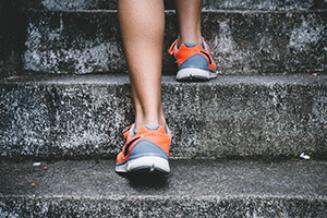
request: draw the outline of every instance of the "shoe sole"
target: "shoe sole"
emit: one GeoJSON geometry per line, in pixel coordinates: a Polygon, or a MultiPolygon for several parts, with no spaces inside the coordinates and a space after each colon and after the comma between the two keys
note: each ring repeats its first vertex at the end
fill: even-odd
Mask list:
{"type": "Polygon", "coordinates": [[[178,81],[208,81],[217,77],[217,74],[209,71],[195,68],[184,68],[186,69],[182,69],[177,72],[176,79],[178,81]]]}
{"type": "Polygon", "coordinates": [[[123,175],[126,174],[133,173],[135,174],[140,173],[144,174],[145,173],[152,174],[157,174],[168,175],[170,172],[170,168],[168,160],[160,157],[154,156],[146,156],[127,161],[125,164],[116,166],[115,169],[116,173],[123,175]]]}

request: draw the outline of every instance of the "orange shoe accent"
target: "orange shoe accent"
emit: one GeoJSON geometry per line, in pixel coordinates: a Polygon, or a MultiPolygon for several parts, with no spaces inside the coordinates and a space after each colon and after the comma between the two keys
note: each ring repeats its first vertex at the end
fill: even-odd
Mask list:
{"type": "Polygon", "coordinates": [[[167,155],[169,158],[169,154],[171,142],[171,132],[166,133],[166,129],[165,128],[160,126],[157,130],[150,130],[144,127],[140,128],[138,128],[136,134],[131,136],[130,131],[132,125],[130,125],[122,133],[125,139],[125,142],[123,147],[120,153],[117,155],[116,162],[118,164],[125,162],[129,157],[133,148],[138,141],[142,139],[145,139],[155,144],[163,150],[167,155]],[[125,150],[128,149],[127,151],[125,150]]]}
{"type": "Polygon", "coordinates": [[[191,48],[189,48],[182,43],[180,45],[180,43],[179,39],[177,39],[173,42],[168,50],[168,53],[176,58],[176,62],[178,66],[178,67],[183,64],[186,60],[195,55],[198,54],[204,57],[208,62],[208,67],[210,71],[214,72],[217,70],[217,66],[215,62],[210,54],[210,50],[209,47],[205,41],[205,40],[202,36],[202,42],[205,48],[201,47],[203,46],[199,44],[191,48]],[[179,49],[178,47],[179,44],[179,49]]]}
{"type": "Polygon", "coordinates": [[[169,153],[171,142],[171,135],[170,130],[167,134],[165,128],[161,126],[156,130],[150,130],[144,127],[138,129],[136,135],[142,138],[144,138],[157,145],[163,149],[163,150],[167,155],[169,158],[169,153]]]}

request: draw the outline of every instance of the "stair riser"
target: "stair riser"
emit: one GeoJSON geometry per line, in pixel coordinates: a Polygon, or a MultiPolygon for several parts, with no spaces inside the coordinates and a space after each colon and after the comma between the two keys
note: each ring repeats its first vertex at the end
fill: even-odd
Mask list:
{"type": "MultiPolygon", "coordinates": [[[[206,84],[202,85],[167,83],[163,84],[163,99],[169,125],[174,134],[173,138],[172,157],[191,158],[204,158],[261,156],[265,157],[296,156],[303,152],[317,156],[327,157],[327,128],[327,86],[298,84],[245,84],[241,82],[233,84],[206,84]]],[[[0,154],[4,157],[30,156],[35,157],[91,157],[106,157],[116,155],[122,143],[120,133],[133,119],[129,86],[126,82],[108,85],[104,84],[5,84],[0,87],[1,122],[0,135],[0,154]]]]}
{"type": "Polygon", "coordinates": [[[23,42],[21,41],[19,36],[22,35],[20,29],[20,24],[21,18],[18,13],[16,9],[18,6],[18,1],[5,1],[1,0],[0,3],[0,79],[14,74],[18,71],[21,71],[21,50],[20,46],[23,42]]]}
{"type": "MultiPolygon", "coordinates": [[[[327,44],[327,29],[326,25],[327,19],[327,12],[298,12],[288,13],[280,12],[276,13],[260,12],[204,12],[203,17],[203,32],[211,47],[214,57],[223,68],[223,73],[230,74],[236,72],[246,74],[254,73],[287,72],[306,72],[321,71],[327,68],[327,54],[326,50],[327,44]]],[[[31,71],[58,73],[73,73],[80,74],[96,72],[118,72],[127,71],[126,64],[121,45],[117,16],[115,12],[104,11],[100,12],[54,12],[28,11],[28,23],[26,49],[24,56],[24,69],[31,71]]],[[[176,38],[177,28],[175,14],[170,11],[167,15],[167,24],[164,50],[176,38]]],[[[171,74],[175,72],[174,60],[164,51],[164,72],[171,74]]]]}
{"type": "Polygon", "coordinates": [[[205,197],[201,199],[197,199],[185,197],[177,199],[171,198],[133,198],[117,197],[111,200],[96,200],[81,198],[72,199],[52,198],[35,198],[31,197],[27,198],[12,197],[7,199],[2,197],[0,200],[0,216],[7,217],[47,217],[51,216],[55,217],[59,216],[70,217],[168,217],[246,217],[250,218],[255,217],[311,217],[324,218],[327,212],[327,204],[326,200],[292,199],[281,199],[270,197],[260,199],[244,198],[246,199],[220,198],[215,198],[205,197]]]}
{"type": "MultiPolygon", "coordinates": [[[[327,8],[327,3],[322,0],[315,1],[313,0],[290,0],[286,1],[274,0],[211,0],[203,0],[203,8],[213,10],[221,9],[234,10],[299,10],[318,9],[327,8]]],[[[99,0],[78,0],[80,1],[72,0],[31,0],[29,1],[22,1],[22,2],[26,8],[32,8],[37,9],[74,11],[77,10],[96,10],[117,9],[117,1],[99,0]]],[[[174,0],[165,0],[166,8],[169,9],[174,9],[174,0]]]]}

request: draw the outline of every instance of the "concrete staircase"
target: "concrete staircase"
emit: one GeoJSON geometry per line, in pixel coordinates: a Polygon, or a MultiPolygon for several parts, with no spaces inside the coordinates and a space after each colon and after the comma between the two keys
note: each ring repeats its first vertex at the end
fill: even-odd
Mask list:
{"type": "MultiPolygon", "coordinates": [[[[120,133],[127,124],[133,121],[130,89],[120,40],[115,1],[99,0],[43,0],[15,1],[5,0],[0,3],[0,34],[0,173],[0,217],[306,217],[326,217],[327,208],[327,3],[322,0],[281,1],[231,0],[204,0],[203,31],[217,60],[225,70],[217,80],[205,83],[177,83],[174,78],[175,67],[172,59],[165,54],[164,59],[162,88],[164,104],[169,124],[174,133],[171,154],[172,175],[165,181],[155,177],[126,179],[114,174],[114,159],[122,144],[120,133]],[[312,159],[304,160],[299,157],[302,152],[312,159]]],[[[167,21],[165,47],[176,37],[177,29],[172,1],[166,1],[167,8],[166,15],[167,21]]]]}

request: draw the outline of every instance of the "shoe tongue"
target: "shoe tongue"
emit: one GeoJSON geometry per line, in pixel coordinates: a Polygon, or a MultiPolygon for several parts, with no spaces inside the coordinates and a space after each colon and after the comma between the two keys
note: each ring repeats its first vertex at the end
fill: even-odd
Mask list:
{"type": "MultiPolygon", "coordinates": [[[[199,45],[197,43],[193,42],[185,42],[184,45],[188,48],[192,48],[196,46],[197,45],[199,45]]],[[[200,44],[203,49],[205,49],[205,47],[204,43],[202,43],[200,44]]]]}
{"type": "Polygon", "coordinates": [[[150,130],[157,130],[160,126],[157,124],[148,124],[144,126],[146,127],[146,128],[150,130]]]}
{"type": "Polygon", "coordinates": [[[151,130],[155,130],[159,129],[160,125],[156,124],[148,124],[143,127],[136,129],[134,124],[130,130],[130,134],[133,136],[135,136],[137,133],[145,131],[145,129],[151,130]]]}
{"type": "Polygon", "coordinates": [[[194,42],[184,42],[184,45],[189,48],[192,48],[196,46],[198,44],[194,42]]]}

